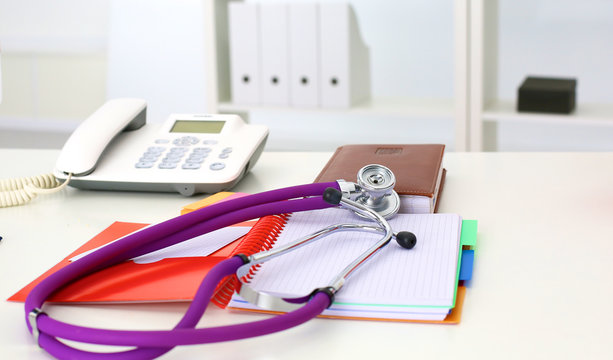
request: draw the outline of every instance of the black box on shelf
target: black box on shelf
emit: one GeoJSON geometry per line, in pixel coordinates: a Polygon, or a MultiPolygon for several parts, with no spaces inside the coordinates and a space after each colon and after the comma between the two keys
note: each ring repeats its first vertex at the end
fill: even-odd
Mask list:
{"type": "Polygon", "coordinates": [[[518,93],[517,110],[520,112],[537,112],[566,114],[571,113],[575,107],[577,80],[568,78],[527,77],[519,88],[518,93]]]}

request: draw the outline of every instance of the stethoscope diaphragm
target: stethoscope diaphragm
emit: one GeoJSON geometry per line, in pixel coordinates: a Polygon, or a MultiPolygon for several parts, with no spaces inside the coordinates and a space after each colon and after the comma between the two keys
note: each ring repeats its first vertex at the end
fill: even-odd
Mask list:
{"type": "Polygon", "coordinates": [[[399,212],[400,205],[400,200],[399,196],[393,189],[396,183],[395,177],[392,171],[388,168],[382,165],[376,164],[370,164],[360,169],[357,175],[357,184],[363,191],[361,195],[357,197],[355,201],[375,211],[387,220],[399,212]]]}

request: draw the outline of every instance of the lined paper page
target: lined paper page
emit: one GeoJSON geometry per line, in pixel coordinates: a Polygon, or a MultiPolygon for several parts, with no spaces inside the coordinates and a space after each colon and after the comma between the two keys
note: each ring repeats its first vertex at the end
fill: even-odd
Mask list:
{"type": "MultiPolygon", "coordinates": [[[[452,306],[455,288],[461,225],[461,217],[455,214],[399,214],[389,222],[395,232],[406,230],[414,233],[417,237],[417,245],[411,250],[404,249],[393,241],[351,275],[341,290],[336,294],[335,303],[348,303],[352,305],[371,305],[375,304],[425,306],[452,306]]],[[[333,234],[293,252],[264,263],[251,283],[255,289],[285,296],[296,296],[308,294],[315,288],[327,286],[337,273],[380,238],[377,234],[351,231],[333,234]]],[[[281,245],[314,232],[328,225],[339,223],[366,222],[348,211],[334,208],[293,214],[277,242],[281,245]]]]}

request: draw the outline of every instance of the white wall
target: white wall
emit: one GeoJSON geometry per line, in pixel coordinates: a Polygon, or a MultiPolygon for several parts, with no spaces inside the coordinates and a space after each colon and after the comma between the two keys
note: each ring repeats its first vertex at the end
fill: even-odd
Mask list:
{"type": "Polygon", "coordinates": [[[141,97],[148,100],[148,122],[163,122],[172,111],[206,112],[206,73],[210,64],[206,63],[204,8],[207,0],[100,0],[92,1],[65,0],[59,1],[29,0],[22,2],[0,0],[0,44],[3,50],[5,100],[0,106],[0,129],[6,134],[0,135],[0,146],[26,146],[59,147],[67,135],[85,118],[111,97],[141,97]],[[57,135],[38,139],[41,130],[53,132],[57,135]],[[28,131],[37,139],[28,143],[28,131]]]}
{"type": "Polygon", "coordinates": [[[86,52],[103,50],[105,46],[108,21],[108,0],[90,0],[86,1],[74,0],[55,0],[51,1],[39,0],[0,0],[0,37],[4,51],[13,52],[86,52]]]}
{"type": "Polygon", "coordinates": [[[0,147],[12,146],[27,147],[59,147],[68,133],[74,129],[82,119],[95,110],[104,101],[106,76],[106,41],[108,22],[108,0],[81,1],[77,0],[56,0],[52,1],[34,0],[0,0],[0,49],[2,53],[2,75],[3,97],[0,107],[0,147]],[[40,136],[48,131],[50,136],[40,136]]]}

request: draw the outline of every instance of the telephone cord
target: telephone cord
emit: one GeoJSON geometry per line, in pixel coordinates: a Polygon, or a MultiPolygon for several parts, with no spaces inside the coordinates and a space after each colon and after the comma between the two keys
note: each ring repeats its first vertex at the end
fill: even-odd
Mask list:
{"type": "Polygon", "coordinates": [[[61,184],[51,173],[47,174],[29,177],[6,179],[0,180],[0,208],[22,205],[32,200],[39,194],[49,194],[57,192],[61,190],[67,186],[73,174],[69,174],[67,179],[61,184]]]}

